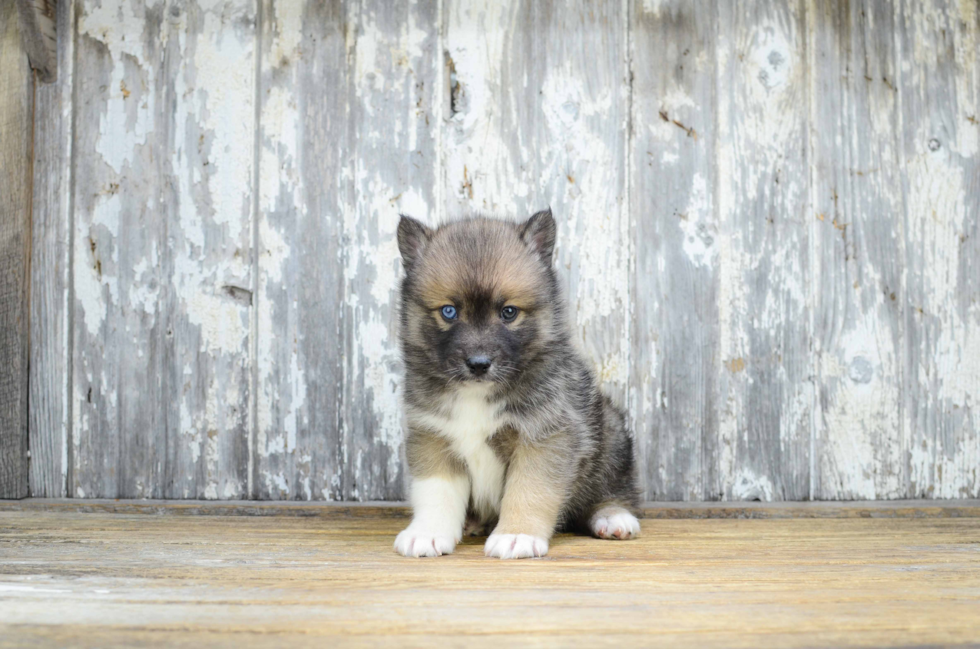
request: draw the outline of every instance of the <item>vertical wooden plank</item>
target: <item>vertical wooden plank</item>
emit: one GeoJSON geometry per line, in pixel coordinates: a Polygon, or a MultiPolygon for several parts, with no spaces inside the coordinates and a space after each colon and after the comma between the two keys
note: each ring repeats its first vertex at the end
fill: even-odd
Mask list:
{"type": "Polygon", "coordinates": [[[814,304],[814,355],[818,362],[813,487],[814,499],[867,499],[904,497],[907,486],[906,446],[903,435],[902,369],[904,330],[904,245],[902,192],[897,58],[895,48],[895,13],[891,3],[871,0],[808,3],[811,83],[811,123],[810,127],[812,212],[807,214],[812,235],[814,304]]]}
{"type": "MultiPolygon", "coordinates": [[[[56,80],[58,56],[57,47],[57,0],[15,0],[21,21],[22,44],[26,52],[31,66],[37,73],[37,80],[43,83],[50,83],[56,80]]],[[[62,0],[62,4],[69,4],[71,0],[62,0]]]]}
{"type": "Polygon", "coordinates": [[[344,209],[345,331],[344,385],[344,462],[343,493],[346,500],[395,499],[404,497],[401,457],[402,432],[400,394],[401,373],[397,337],[397,283],[400,276],[396,236],[399,211],[430,219],[436,212],[436,133],[440,119],[436,111],[439,98],[438,2],[427,0],[395,5],[379,0],[350,2],[348,54],[352,63],[350,87],[351,152],[347,171],[353,183],[344,209]]]}
{"type": "Polygon", "coordinates": [[[903,1],[896,37],[901,58],[899,85],[901,108],[907,243],[907,310],[906,424],[910,438],[910,497],[965,498],[980,496],[980,360],[980,146],[980,67],[978,63],[980,12],[977,3],[946,0],[903,1]]]}
{"type": "Polygon", "coordinates": [[[33,92],[34,81],[21,40],[17,10],[13,3],[5,2],[0,7],[0,498],[22,498],[28,496],[28,395],[30,247],[31,147],[33,92]]]}
{"type": "Polygon", "coordinates": [[[31,492],[34,497],[64,497],[68,495],[67,486],[70,408],[70,276],[71,198],[72,91],[74,60],[74,1],[62,1],[57,6],[57,33],[61,34],[57,44],[56,68],[58,72],[54,83],[38,85],[36,93],[35,152],[33,187],[33,228],[31,298],[30,394],[29,398],[31,465],[30,478],[31,492]]]}
{"type": "Polygon", "coordinates": [[[715,194],[718,222],[720,355],[717,360],[719,424],[704,440],[704,498],[746,500],[797,500],[809,498],[812,397],[807,300],[808,274],[806,38],[804,6],[796,0],[775,1],[718,3],[716,145],[718,149],[715,194]]]}
{"type": "Polygon", "coordinates": [[[443,135],[442,201],[449,217],[480,212],[521,218],[550,205],[558,221],[557,266],[568,297],[574,337],[597,369],[603,388],[625,407],[629,372],[630,240],[627,161],[629,115],[628,2],[613,3],[447,0],[445,4],[445,46],[450,98],[443,135]]]}
{"type": "Polygon", "coordinates": [[[177,183],[179,212],[167,235],[174,246],[173,302],[177,315],[174,330],[174,365],[170,368],[179,417],[168,436],[169,498],[246,498],[251,399],[250,327],[252,298],[252,242],[255,108],[256,0],[199,0],[197,4],[167,6],[172,20],[178,30],[180,68],[172,83],[176,110],[170,164],[177,183]]]}
{"type": "Polygon", "coordinates": [[[632,344],[631,404],[646,498],[654,500],[702,500],[702,436],[717,426],[716,390],[718,357],[718,227],[714,200],[715,172],[715,16],[714,3],[677,1],[654,4],[635,2],[631,25],[633,122],[630,196],[635,254],[632,284],[632,344]]]}
{"type": "Polygon", "coordinates": [[[346,4],[265,0],[262,7],[262,44],[260,57],[259,206],[257,214],[258,287],[256,295],[257,407],[252,496],[263,499],[344,499],[341,416],[342,374],[343,248],[344,207],[350,180],[345,171],[350,140],[348,136],[348,69],[346,4]]]}
{"type": "Polygon", "coordinates": [[[74,145],[75,205],[74,259],[75,311],[74,319],[73,496],[239,498],[246,495],[249,415],[251,272],[255,8],[250,0],[218,0],[209,2],[169,3],[88,2],[79,8],[75,94],[77,116],[74,145]]]}
{"type": "MultiPolygon", "coordinates": [[[[120,483],[119,476],[122,431],[136,439],[153,441],[163,425],[153,416],[155,409],[165,409],[169,394],[163,385],[165,373],[161,349],[147,349],[146,339],[160,339],[169,309],[159,308],[159,287],[140,309],[123,310],[119,291],[121,274],[134,264],[128,254],[138,259],[152,249],[158,252],[137,280],[144,288],[165,286],[166,280],[160,264],[167,247],[164,231],[172,216],[170,201],[160,206],[161,155],[151,156],[150,151],[159,147],[149,121],[160,98],[156,62],[162,58],[160,29],[165,26],[159,5],[149,18],[157,22],[145,26],[146,15],[127,6],[91,4],[79,0],[77,8],[76,63],[73,101],[76,120],[72,143],[73,241],[71,273],[75,300],[72,306],[72,422],[68,494],[75,497],[159,496],[164,452],[155,445],[139,458],[151,475],[140,482],[141,489],[120,483]],[[128,387],[137,403],[134,408],[126,397],[122,406],[130,411],[145,403],[146,414],[123,414],[119,393],[128,387]],[[125,373],[127,358],[140,360],[140,377],[125,373]],[[139,93],[129,101],[122,91],[139,93]],[[144,205],[150,205],[156,218],[148,215],[144,205]],[[130,430],[134,422],[139,422],[138,431],[130,430]]],[[[127,289],[134,283],[122,280],[127,289]]]]}

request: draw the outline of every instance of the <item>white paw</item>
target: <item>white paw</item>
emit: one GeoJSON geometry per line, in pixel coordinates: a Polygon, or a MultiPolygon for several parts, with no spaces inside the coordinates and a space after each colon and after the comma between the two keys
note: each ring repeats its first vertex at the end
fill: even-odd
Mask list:
{"type": "Polygon", "coordinates": [[[485,555],[489,557],[495,557],[503,559],[512,559],[542,557],[547,554],[549,545],[547,540],[539,537],[523,534],[501,534],[493,533],[488,538],[485,545],[485,555]]]}
{"type": "Polygon", "coordinates": [[[624,540],[631,539],[639,535],[640,531],[639,521],[630,513],[621,509],[607,512],[600,512],[592,519],[592,531],[596,537],[604,539],[624,540]]]}
{"type": "Polygon", "coordinates": [[[426,530],[413,524],[398,534],[394,543],[394,549],[405,557],[433,557],[453,553],[458,539],[452,535],[426,530]]]}

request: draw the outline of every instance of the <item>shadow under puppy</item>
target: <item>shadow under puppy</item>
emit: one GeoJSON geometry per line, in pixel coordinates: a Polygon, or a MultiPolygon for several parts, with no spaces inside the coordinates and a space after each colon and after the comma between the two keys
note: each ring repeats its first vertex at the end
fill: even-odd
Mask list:
{"type": "Polygon", "coordinates": [[[502,558],[540,557],[547,553],[549,540],[556,529],[581,529],[605,539],[629,539],[640,533],[639,523],[631,511],[639,504],[633,452],[623,413],[599,390],[594,374],[573,348],[564,302],[551,261],[557,229],[550,210],[537,213],[523,223],[479,217],[446,224],[434,230],[404,215],[398,227],[398,243],[406,273],[401,292],[401,344],[406,371],[405,400],[408,431],[406,443],[413,522],[397,536],[394,549],[406,556],[436,556],[453,552],[464,531],[493,530],[485,544],[485,555],[502,558]]]}

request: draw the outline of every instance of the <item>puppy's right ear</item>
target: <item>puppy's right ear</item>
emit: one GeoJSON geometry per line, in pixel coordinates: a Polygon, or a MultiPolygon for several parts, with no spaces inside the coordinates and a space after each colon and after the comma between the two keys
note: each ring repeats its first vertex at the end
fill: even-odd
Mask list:
{"type": "Polygon", "coordinates": [[[418,220],[405,215],[400,215],[400,220],[397,231],[398,247],[405,267],[411,266],[418,258],[432,236],[432,231],[418,220]]]}

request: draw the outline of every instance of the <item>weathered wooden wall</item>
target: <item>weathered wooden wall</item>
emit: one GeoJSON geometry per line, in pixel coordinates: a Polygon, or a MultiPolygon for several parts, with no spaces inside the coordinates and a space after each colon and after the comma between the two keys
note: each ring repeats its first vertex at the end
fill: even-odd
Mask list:
{"type": "Polygon", "coordinates": [[[557,259],[572,307],[576,336],[609,391],[631,411],[647,498],[661,500],[980,497],[980,64],[980,4],[975,0],[835,0],[558,2],[449,0],[391,3],[378,0],[79,0],[61,5],[58,82],[39,93],[31,409],[32,491],[43,496],[308,499],[399,499],[404,495],[399,406],[401,375],[393,333],[399,265],[394,235],[399,211],[436,221],[475,211],[523,215],[550,204],[561,222],[557,259]]]}
{"type": "Polygon", "coordinates": [[[28,439],[28,363],[30,325],[29,308],[29,275],[31,227],[31,132],[34,82],[23,40],[17,8],[12,2],[4,2],[0,7],[0,498],[23,498],[29,493],[28,439]]]}

